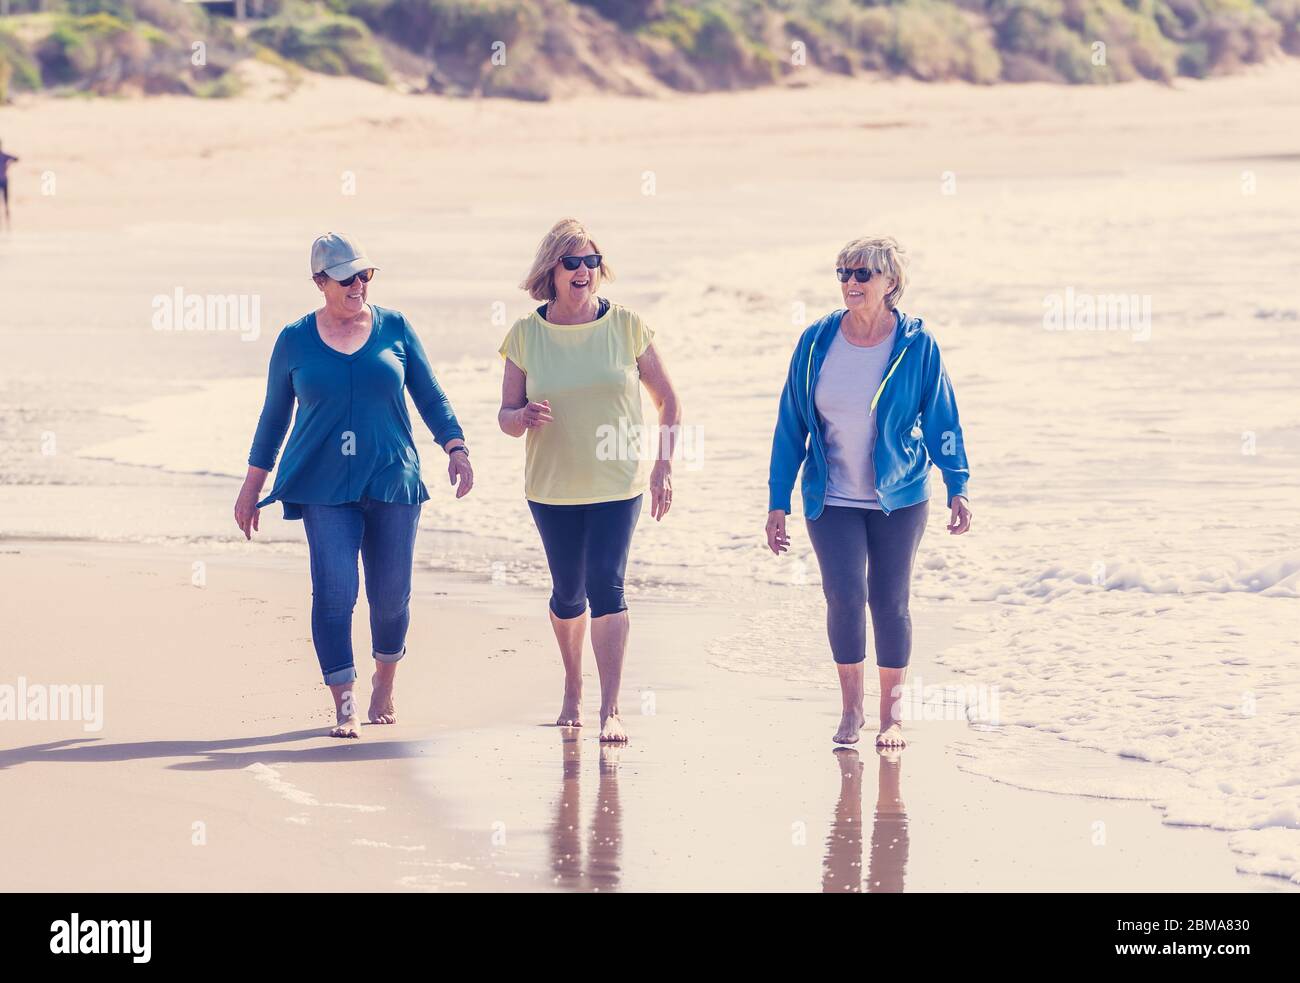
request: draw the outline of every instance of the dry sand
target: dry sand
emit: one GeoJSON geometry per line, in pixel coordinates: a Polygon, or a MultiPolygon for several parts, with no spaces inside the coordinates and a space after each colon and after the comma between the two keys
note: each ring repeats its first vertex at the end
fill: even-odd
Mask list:
{"type": "Polygon", "coordinates": [[[304,276],[306,243],[326,228],[346,228],[384,257],[384,301],[413,317],[447,359],[500,338],[501,328],[488,320],[493,301],[517,307],[515,287],[541,234],[559,215],[578,214],[601,234],[624,274],[619,297],[634,307],[725,265],[767,254],[796,256],[809,242],[825,250],[857,233],[906,189],[920,187],[935,200],[945,173],[955,175],[959,192],[1003,181],[1013,190],[1063,177],[1114,176],[1138,167],[1204,165],[1234,191],[1243,168],[1295,161],[1293,131],[1300,66],[1294,61],[1211,82],[1066,88],[1037,85],[997,87],[833,80],[816,88],[645,100],[585,97],[547,105],[409,97],[353,80],[317,78],[287,99],[201,101],[172,96],[137,101],[31,100],[0,109],[0,140],[21,159],[10,174],[15,233],[0,242],[0,268],[25,286],[0,323],[21,375],[68,370],[67,356],[48,340],[75,338],[87,374],[104,363],[121,368],[114,376],[188,379],[263,373],[263,347],[202,338],[199,366],[189,345],[161,345],[149,326],[151,296],[172,291],[260,293],[265,334],[299,316],[313,297],[304,276]],[[141,330],[97,331],[120,322],[141,330]]]}

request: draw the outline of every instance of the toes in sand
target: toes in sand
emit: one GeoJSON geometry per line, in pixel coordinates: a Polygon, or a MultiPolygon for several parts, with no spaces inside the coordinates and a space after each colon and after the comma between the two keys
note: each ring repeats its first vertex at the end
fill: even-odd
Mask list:
{"type": "Polygon", "coordinates": [[[838,729],[832,739],[836,744],[849,745],[857,743],[859,739],[859,733],[865,722],[865,718],[861,712],[845,712],[842,716],[838,729]]]}
{"type": "Polygon", "coordinates": [[[882,729],[876,738],[876,747],[899,748],[906,746],[906,742],[903,736],[901,725],[897,723],[892,723],[882,729]]]}
{"type": "Polygon", "coordinates": [[[609,743],[626,743],[629,738],[619,715],[615,712],[603,717],[599,741],[609,743]]]}
{"type": "Polygon", "coordinates": [[[556,726],[563,727],[582,727],[581,712],[581,694],[568,693],[567,689],[562,704],[562,708],[556,722],[556,726]]]}
{"type": "Polygon", "coordinates": [[[392,724],[396,722],[396,716],[393,698],[393,680],[384,681],[380,679],[379,675],[375,674],[372,678],[372,695],[368,715],[371,724],[392,724]]]}
{"type": "Polygon", "coordinates": [[[360,737],[358,722],[355,717],[351,717],[344,719],[340,719],[336,725],[328,732],[328,736],[333,738],[356,739],[360,737]]]}

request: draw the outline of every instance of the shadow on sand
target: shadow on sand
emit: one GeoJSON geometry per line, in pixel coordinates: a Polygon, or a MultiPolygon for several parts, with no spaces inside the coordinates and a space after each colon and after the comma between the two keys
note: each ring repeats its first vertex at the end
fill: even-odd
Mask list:
{"type": "Polygon", "coordinates": [[[324,735],[320,727],[268,735],[207,741],[185,740],[166,740],[104,744],[93,738],[81,738],[0,750],[0,769],[23,764],[123,762],[150,759],[189,758],[167,765],[171,769],[186,771],[209,771],[242,769],[258,763],[317,763],[386,760],[414,757],[429,753],[430,741],[335,741],[329,745],[298,749],[275,746],[308,740],[317,741],[324,735]]]}

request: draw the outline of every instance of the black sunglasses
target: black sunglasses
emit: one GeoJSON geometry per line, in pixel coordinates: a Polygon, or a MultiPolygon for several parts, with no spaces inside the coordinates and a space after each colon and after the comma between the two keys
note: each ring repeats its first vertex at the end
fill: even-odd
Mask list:
{"type": "MultiPolygon", "coordinates": [[[[347,287],[352,285],[356,279],[360,278],[363,283],[369,283],[376,271],[373,267],[366,270],[360,271],[344,279],[337,279],[336,282],[343,286],[347,287]]],[[[320,276],[328,276],[323,271],[320,276]]],[[[330,279],[335,279],[331,276],[330,279]]]]}
{"type": "Polygon", "coordinates": [[[836,272],[840,283],[847,283],[851,275],[858,283],[865,283],[869,281],[875,271],[865,268],[848,269],[846,268],[837,268],[836,272]]]}
{"type": "Polygon", "coordinates": [[[595,269],[599,267],[603,259],[602,255],[597,253],[584,256],[565,256],[561,257],[561,261],[565,269],[569,271],[573,271],[578,269],[580,265],[584,265],[589,269],[595,269]]]}

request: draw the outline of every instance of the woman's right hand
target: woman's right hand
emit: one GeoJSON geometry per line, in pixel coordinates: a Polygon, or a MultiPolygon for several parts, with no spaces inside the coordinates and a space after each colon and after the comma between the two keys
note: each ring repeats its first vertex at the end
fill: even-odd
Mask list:
{"type": "Polygon", "coordinates": [[[769,511],[766,526],[767,543],[769,547],[775,554],[779,555],[788,549],[789,541],[786,531],[786,513],[780,509],[769,511]]]}
{"type": "Polygon", "coordinates": [[[539,429],[553,420],[548,399],[540,402],[529,402],[518,411],[520,415],[519,420],[526,429],[539,429]]]}
{"type": "Polygon", "coordinates": [[[247,540],[251,540],[251,532],[259,529],[259,518],[260,510],[256,505],[260,495],[260,491],[247,483],[242,486],[234,508],[234,515],[236,523],[244,533],[247,540]]]}

